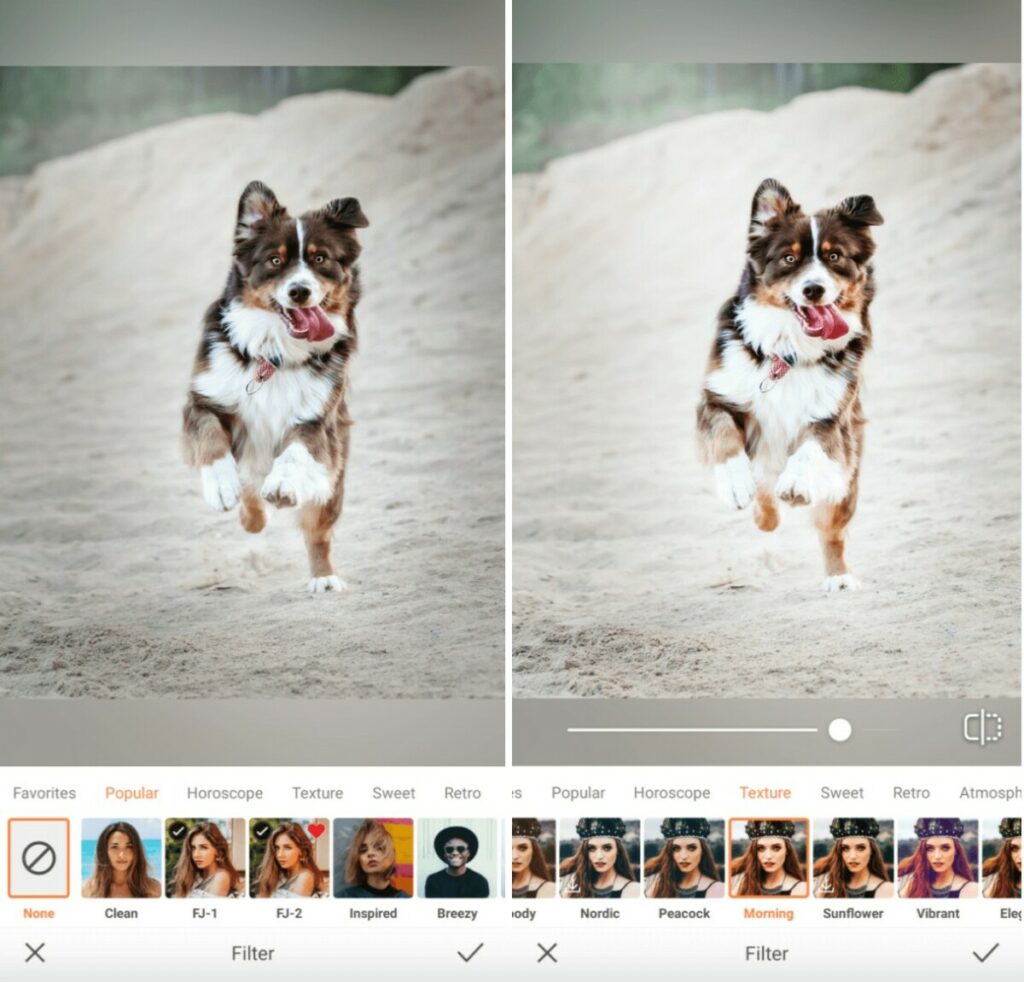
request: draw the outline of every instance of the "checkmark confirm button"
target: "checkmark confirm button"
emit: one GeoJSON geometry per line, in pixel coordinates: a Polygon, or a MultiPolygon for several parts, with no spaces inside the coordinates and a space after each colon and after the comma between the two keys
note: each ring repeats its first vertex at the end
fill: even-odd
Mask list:
{"type": "Polygon", "coordinates": [[[8,847],[7,858],[8,880],[8,896],[13,899],[64,899],[70,896],[70,823],[68,819],[36,818],[29,819],[13,818],[8,820],[8,847]]]}
{"type": "Polygon", "coordinates": [[[976,951],[971,952],[980,963],[984,963],[999,947],[999,943],[997,943],[983,955],[981,955],[976,951]]]}

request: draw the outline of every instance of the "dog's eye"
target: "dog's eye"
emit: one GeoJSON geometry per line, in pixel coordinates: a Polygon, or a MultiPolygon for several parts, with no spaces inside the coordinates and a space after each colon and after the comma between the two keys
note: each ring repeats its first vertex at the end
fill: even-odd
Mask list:
{"type": "Polygon", "coordinates": [[[796,256],[792,254],[786,254],[784,258],[784,262],[791,264],[796,262],[796,256]]]}
{"type": "Polygon", "coordinates": [[[315,263],[319,264],[325,262],[326,258],[323,254],[319,254],[315,256],[315,263]]]}
{"type": "Polygon", "coordinates": [[[282,262],[281,257],[276,255],[269,258],[269,260],[272,266],[280,266],[282,262]]]}
{"type": "Polygon", "coordinates": [[[831,252],[828,257],[831,262],[835,262],[839,260],[840,256],[837,252],[831,252]]]}

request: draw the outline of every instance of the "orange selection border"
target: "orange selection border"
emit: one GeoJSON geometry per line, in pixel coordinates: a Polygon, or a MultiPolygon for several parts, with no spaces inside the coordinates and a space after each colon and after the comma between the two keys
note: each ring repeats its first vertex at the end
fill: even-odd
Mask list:
{"type": "Polygon", "coordinates": [[[798,901],[810,899],[812,878],[811,861],[811,848],[812,842],[811,821],[808,817],[757,815],[728,819],[727,864],[727,886],[728,896],[733,899],[743,899],[757,901],[768,901],[789,900],[798,901]],[[732,893],[733,871],[733,823],[745,823],[752,820],[787,821],[804,824],[806,831],[803,862],[805,870],[805,882],[808,888],[806,896],[764,896],[732,893]]]}
{"type": "Polygon", "coordinates": [[[47,816],[31,818],[27,817],[9,818],[7,824],[7,893],[10,900],[28,900],[69,899],[71,892],[71,842],[70,819],[47,816]],[[65,827],[65,871],[66,893],[60,894],[26,895],[22,894],[16,895],[12,894],[13,859],[12,854],[12,825],[19,822],[40,822],[63,823],[65,827]]]}

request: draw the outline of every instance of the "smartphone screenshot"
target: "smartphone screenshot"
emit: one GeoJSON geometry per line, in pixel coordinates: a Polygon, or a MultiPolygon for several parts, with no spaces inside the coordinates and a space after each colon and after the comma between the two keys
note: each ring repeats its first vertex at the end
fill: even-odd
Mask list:
{"type": "Polygon", "coordinates": [[[1021,11],[1015,0],[682,0],[180,0],[0,1],[0,980],[625,978],[629,977],[1018,979],[1024,959],[1021,883],[1021,11]]]}

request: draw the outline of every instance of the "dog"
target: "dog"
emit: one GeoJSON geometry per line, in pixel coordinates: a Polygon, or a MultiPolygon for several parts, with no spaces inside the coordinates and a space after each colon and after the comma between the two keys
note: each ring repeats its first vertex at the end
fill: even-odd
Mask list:
{"type": "Polygon", "coordinates": [[[357,260],[361,250],[356,231],[369,225],[357,198],[336,198],[318,210],[292,218],[267,185],[255,180],[246,187],[239,200],[234,235],[233,263],[222,295],[208,307],[182,418],[186,461],[200,472],[204,498],[218,512],[240,507],[241,527],[257,534],[266,526],[266,504],[297,509],[310,561],[310,593],[345,590],[331,563],[331,533],[341,514],[351,421],[346,408],[347,368],[357,342],[355,309],[361,295],[357,260]]]}
{"type": "Polygon", "coordinates": [[[845,533],[856,509],[865,422],[860,401],[862,361],[872,341],[868,309],[874,294],[872,228],[884,221],[870,195],[853,196],[808,217],[778,180],[763,180],[753,197],[745,268],[736,294],[722,306],[697,415],[698,438],[705,463],[713,466],[718,493],[730,508],[742,509],[753,503],[755,524],[765,533],[776,529],[780,520],[776,501],[812,507],[824,556],[824,591],[853,590],[860,584],[848,569],[844,555],[845,533]]]}

